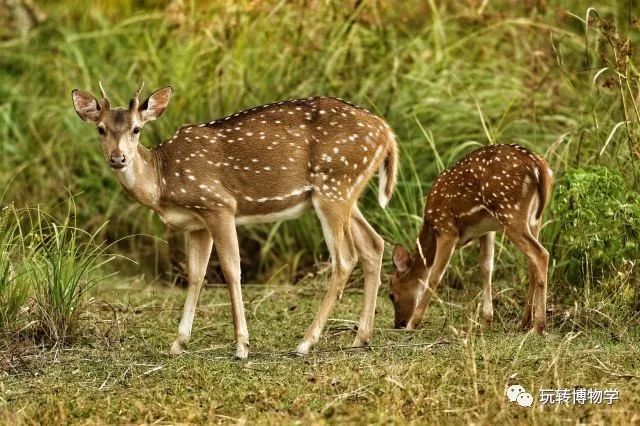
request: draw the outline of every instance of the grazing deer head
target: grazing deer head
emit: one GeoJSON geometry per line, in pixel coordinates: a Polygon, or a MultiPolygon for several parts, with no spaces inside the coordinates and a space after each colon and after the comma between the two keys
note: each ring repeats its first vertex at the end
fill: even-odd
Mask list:
{"type": "Polygon", "coordinates": [[[131,163],[138,153],[137,149],[141,129],[148,122],[160,117],[168,105],[171,96],[172,88],[167,86],[155,92],[140,105],[139,96],[144,86],[143,82],[130,101],[128,108],[112,108],[109,100],[100,82],[100,91],[103,99],[99,102],[92,94],[78,89],[72,90],[72,98],[75,111],[81,119],[95,124],[99,135],[102,148],[108,163],[113,169],[118,170],[124,169],[131,163]]]}
{"type": "MultiPolygon", "coordinates": [[[[425,257],[425,253],[417,253],[417,259],[402,245],[395,245],[392,255],[392,258],[395,269],[390,282],[390,292],[389,297],[393,304],[395,313],[394,324],[394,328],[405,328],[407,325],[426,287],[423,275],[428,275],[429,272],[414,266],[413,262],[422,262],[425,268],[433,263],[433,250],[427,253],[429,260],[425,257]]],[[[420,247],[429,248],[433,246],[432,241],[425,241],[420,247]]],[[[428,238],[433,238],[433,232],[426,232],[420,235],[424,235],[428,238]]]]}
{"type": "Polygon", "coordinates": [[[543,332],[546,322],[546,292],[548,253],[538,241],[542,213],[550,194],[552,184],[551,171],[545,161],[525,148],[517,145],[492,145],[473,152],[442,173],[434,183],[428,197],[424,214],[424,222],[412,254],[402,246],[396,246],[393,253],[394,272],[390,285],[395,314],[395,328],[414,328],[418,326],[455,249],[465,245],[475,238],[480,240],[480,270],[484,281],[483,318],[489,324],[493,318],[491,284],[495,232],[503,229],[507,236],[530,260],[529,288],[522,325],[526,327],[533,325],[534,331],[543,332]]]}

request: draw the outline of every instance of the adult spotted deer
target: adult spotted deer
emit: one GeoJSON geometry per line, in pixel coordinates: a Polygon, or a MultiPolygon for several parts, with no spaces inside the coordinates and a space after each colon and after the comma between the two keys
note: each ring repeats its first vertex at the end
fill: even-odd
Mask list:
{"type": "Polygon", "coordinates": [[[72,93],[74,107],[81,119],[96,124],[105,157],[124,189],[138,201],[156,211],[168,225],[188,232],[188,292],[177,337],[170,350],[174,354],[181,354],[189,340],[197,302],[213,244],[230,292],[238,359],[248,356],[248,336],[240,285],[240,257],[236,229],[237,225],[293,219],[312,206],[319,219],[332,261],[332,275],[327,293],[314,320],[297,349],[297,353],[306,355],[317,340],[359,257],[364,271],[364,301],[354,346],[367,345],[372,332],[383,250],[383,240],[368,223],[357,207],[357,200],[375,171],[380,171],[379,204],[385,207],[394,190],[397,161],[397,149],[393,134],[384,120],[363,109],[336,98],[320,97],[286,101],[260,106],[203,124],[182,126],[172,138],[149,150],[139,143],[141,129],[146,123],[159,117],[168,105],[172,91],[170,87],[161,88],[143,102],[139,102],[140,87],[126,108],[113,108],[101,85],[101,102],[89,93],[76,89],[72,93]]]}
{"type": "Polygon", "coordinates": [[[393,262],[396,269],[391,281],[390,297],[395,308],[395,327],[412,329],[418,326],[455,249],[479,237],[481,274],[484,281],[484,289],[482,313],[485,321],[491,323],[493,316],[491,285],[495,237],[495,232],[501,230],[529,259],[529,285],[522,325],[539,333],[544,330],[546,322],[546,305],[548,253],[538,240],[543,210],[550,195],[552,184],[552,172],[544,160],[521,146],[499,144],[481,148],[469,154],[439,176],[433,185],[427,199],[422,227],[412,254],[400,244],[393,249],[393,262]]]}

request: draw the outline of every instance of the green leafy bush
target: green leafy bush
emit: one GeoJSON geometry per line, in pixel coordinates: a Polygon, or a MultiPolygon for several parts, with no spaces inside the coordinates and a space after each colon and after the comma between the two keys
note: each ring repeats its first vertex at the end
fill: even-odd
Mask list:
{"type": "Polygon", "coordinates": [[[569,169],[556,184],[553,208],[553,216],[557,222],[554,249],[555,258],[561,260],[560,267],[565,269],[566,277],[571,281],[583,283],[587,280],[604,278],[617,272],[626,261],[640,259],[640,246],[638,242],[640,231],[640,195],[631,188],[618,171],[600,167],[593,167],[584,169],[569,169]]]}

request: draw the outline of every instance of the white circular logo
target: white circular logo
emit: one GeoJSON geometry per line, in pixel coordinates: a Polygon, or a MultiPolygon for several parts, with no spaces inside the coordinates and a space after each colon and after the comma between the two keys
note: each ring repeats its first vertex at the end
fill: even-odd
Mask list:
{"type": "Polygon", "coordinates": [[[516,402],[518,395],[524,392],[526,392],[523,386],[519,385],[512,385],[507,388],[506,392],[506,396],[507,396],[510,402],[516,402]]]}
{"type": "Polygon", "coordinates": [[[531,407],[533,403],[533,396],[529,393],[525,391],[518,394],[516,401],[520,406],[525,407],[531,407]]]}

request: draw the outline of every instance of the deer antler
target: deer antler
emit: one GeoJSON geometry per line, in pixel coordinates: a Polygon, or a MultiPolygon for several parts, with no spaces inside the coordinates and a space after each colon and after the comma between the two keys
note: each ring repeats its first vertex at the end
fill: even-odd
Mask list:
{"type": "Polygon", "coordinates": [[[139,96],[144,86],[144,81],[142,81],[140,87],[138,88],[130,102],[130,110],[137,110],[139,106],[139,96]]]}
{"type": "Polygon", "coordinates": [[[99,81],[99,88],[103,99],[102,100],[101,106],[105,109],[107,110],[110,109],[110,101],[106,94],[106,93],[102,85],[101,81],[99,81]]]}

